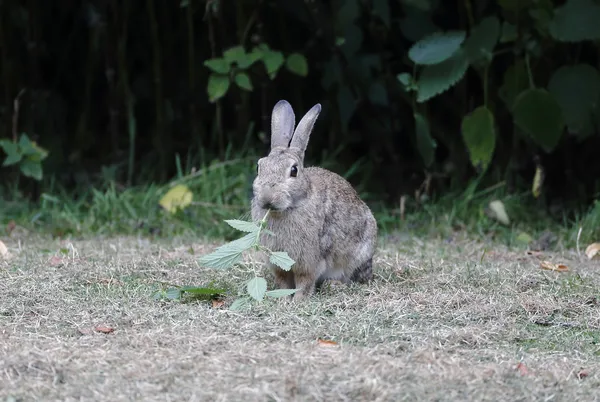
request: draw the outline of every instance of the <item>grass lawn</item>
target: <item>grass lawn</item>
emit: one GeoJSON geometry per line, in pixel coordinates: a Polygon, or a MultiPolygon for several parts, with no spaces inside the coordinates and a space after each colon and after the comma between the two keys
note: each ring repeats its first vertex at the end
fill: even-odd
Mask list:
{"type": "MultiPolygon", "coordinates": [[[[144,400],[279,401],[520,400],[600,400],[600,265],[571,249],[535,253],[472,236],[414,236],[402,233],[386,235],[381,240],[375,263],[375,279],[371,284],[325,288],[305,303],[282,305],[272,298],[241,311],[227,309],[250,277],[249,269],[212,270],[199,267],[197,260],[219,243],[199,243],[196,236],[154,240],[135,237],[90,237],[83,240],[61,240],[17,231],[3,239],[12,257],[0,263],[0,400],[144,400]],[[166,284],[223,286],[231,290],[223,305],[205,299],[184,302],[155,300],[152,294],[166,284]],[[540,269],[540,261],[566,264],[568,273],[540,269]]],[[[253,264],[252,254],[244,262],[253,264]]]]}

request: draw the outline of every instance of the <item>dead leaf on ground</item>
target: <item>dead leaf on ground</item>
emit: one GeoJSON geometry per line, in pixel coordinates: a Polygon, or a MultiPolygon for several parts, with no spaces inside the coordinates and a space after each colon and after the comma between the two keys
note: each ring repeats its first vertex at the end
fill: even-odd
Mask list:
{"type": "Polygon", "coordinates": [[[338,346],[337,342],[330,340],[323,339],[319,338],[317,341],[320,346],[330,347],[333,346],[338,346]]]}
{"type": "Polygon", "coordinates": [[[114,332],[114,328],[106,326],[97,326],[96,328],[95,326],[95,331],[107,334],[114,332]]]}
{"type": "Polygon", "coordinates": [[[520,374],[524,376],[529,375],[529,372],[525,364],[521,362],[520,361],[516,367],[517,371],[519,371],[520,374]]]}
{"type": "Polygon", "coordinates": [[[1,241],[0,242],[0,258],[7,259],[8,259],[10,255],[8,249],[5,244],[1,241]]]}
{"type": "Polygon", "coordinates": [[[491,213],[491,217],[495,219],[501,223],[505,225],[510,225],[510,220],[507,213],[504,205],[502,201],[498,200],[495,200],[489,203],[489,209],[491,213]]]}
{"type": "Polygon", "coordinates": [[[212,308],[220,308],[224,305],[224,301],[222,300],[217,299],[213,299],[212,302],[212,308]]]}
{"type": "Polygon", "coordinates": [[[587,370],[583,369],[581,369],[578,373],[577,375],[578,379],[582,379],[587,377],[589,376],[589,372],[587,370]]]}
{"type": "Polygon", "coordinates": [[[589,245],[586,249],[585,253],[587,257],[591,260],[595,258],[600,258],[600,242],[596,242],[589,245]]]}
{"type": "Polygon", "coordinates": [[[555,264],[548,261],[541,261],[540,265],[542,269],[550,270],[560,272],[565,272],[569,271],[569,269],[566,265],[562,264],[555,264]]]}
{"type": "Polygon", "coordinates": [[[64,258],[60,256],[56,256],[56,255],[50,258],[48,262],[50,266],[59,266],[63,264],[64,262],[64,258]]]}
{"type": "Polygon", "coordinates": [[[525,253],[529,256],[535,257],[539,257],[544,255],[544,252],[541,251],[529,250],[525,253]]]}
{"type": "Polygon", "coordinates": [[[13,220],[11,220],[6,226],[6,232],[9,236],[12,233],[16,226],[16,222],[13,220]]]}

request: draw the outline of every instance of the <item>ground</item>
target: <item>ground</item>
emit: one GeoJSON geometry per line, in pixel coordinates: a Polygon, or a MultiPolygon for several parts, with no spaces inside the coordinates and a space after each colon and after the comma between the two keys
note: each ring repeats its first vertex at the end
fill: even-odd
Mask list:
{"type": "Polygon", "coordinates": [[[227,286],[236,292],[250,276],[249,269],[212,270],[199,267],[197,259],[216,245],[192,239],[156,240],[131,237],[64,241],[23,234],[3,238],[12,256],[0,263],[0,400],[146,400],[283,401],[514,400],[600,400],[600,265],[573,250],[533,253],[459,235],[453,238],[419,239],[403,234],[382,239],[375,261],[375,278],[371,284],[325,288],[305,303],[283,305],[271,300],[242,311],[227,310],[235,294],[221,306],[204,300],[185,302],[154,300],[153,294],[162,284],[227,286]],[[570,271],[558,272],[540,269],[540,261],[566,264],[570,271]]]}

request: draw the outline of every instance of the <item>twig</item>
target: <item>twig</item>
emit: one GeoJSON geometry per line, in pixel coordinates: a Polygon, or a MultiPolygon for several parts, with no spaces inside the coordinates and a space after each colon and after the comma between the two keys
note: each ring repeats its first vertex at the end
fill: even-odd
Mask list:
{"type": "Polygon", "coordinates": [[[577,237],[576,242],[576,247],[578,256],[581,257],[580,246],[580,239],[582,231],[582,226],[580,226],[577,237]]]}

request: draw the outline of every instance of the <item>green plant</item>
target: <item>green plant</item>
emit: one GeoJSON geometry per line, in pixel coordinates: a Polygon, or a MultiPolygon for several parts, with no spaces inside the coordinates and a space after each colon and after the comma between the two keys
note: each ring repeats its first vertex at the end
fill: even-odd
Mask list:
{"type": "Polygon", "coordinates": [[[305,57],[299,53],[292,53],[285,58],[282,52],[273,50],[265,43],[261,43],[248,52],[241,45],[229,48],[223,52],[223,57],[205,60],[204,65],[212,71],[208,78],[207,93],[210,101],[213,102],[225,96],[233,81],[242,90],[251,91],[254,89],[249,72],[250,67],[256,62],[262,61],[269,79],[273,80],[276,76],[281,67],[285,65],[288,70],[293,73],[300,76],[306,76],[308,73],[308,64],[305,57]]]}
{"type": "MultiPolygon", "coordinates": [[[[267,212],[262,220],[257,224],[253,222],[233,219],[224,221],[234,229],[247,233],[243,237],[227,243],[219,247],[213,252],[200,258],[199,263],[206,267],[217,269],[225,269],[233,267],[241,261],[243,253],[248,250],[253,249],[262,251],[268,254],[270,262],[284,270],[289,271],[295,262],[285,251],[273,251],[260,244],[260,235],[263,233],[269,236],[275,236],[275,234],[266,228],[267,220],[270,211],[267,212]]],[[[258,276],[257,270],[253,268],[254,277],[245,283],[245,288],[247,295],[239,298],[234,301],[230,308],[234,310],[240,309],[247,305],[251,300],[262,301],[265,296],[275,298],[285,297],[291,295],[297,291],[297,289],[283,289],[267,290],[267,281],[262,277],[258,276]]]]}
{"type": "Polygon", "coordinates": [[[18,141],[0,140],[0,146],[6,155],[7,155],[2,166],[18,165],[21,174],[39,181],[43,179],[42,161],[47,157],[48,152],[33,141],[31,141],[26,133],[22,133],[18,141]]]}

